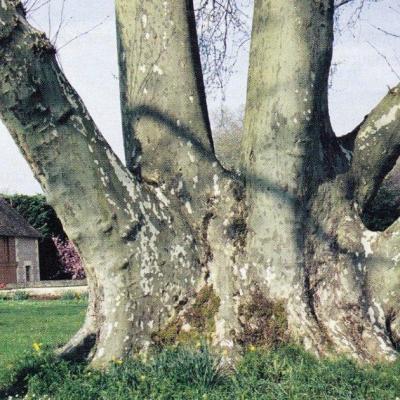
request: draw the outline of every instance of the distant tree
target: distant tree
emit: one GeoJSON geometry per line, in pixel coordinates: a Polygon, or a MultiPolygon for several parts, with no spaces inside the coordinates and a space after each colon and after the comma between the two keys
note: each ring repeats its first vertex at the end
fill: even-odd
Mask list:
{"type": "Polygon", "coordinates": [[[222,109],[212,115],[213,127],[213,136],[215,149],[217,157],[224,167],[229,170],[238,172],[240,169],[240,145],[243,133],[243,129],[244,107],[242,107],[238,110],[236,112],[224,106],[222,109]]]}
{"type": "Polygon", "coordinates": [[[0,195],[14,208],[36,229],[45,237],[57,236],[64,240],[67,237],[63,229],[62,224],[53,208],[47,203],[45,196],[40,194],[34,195],[12,194],[14,195],[0,195]]]}

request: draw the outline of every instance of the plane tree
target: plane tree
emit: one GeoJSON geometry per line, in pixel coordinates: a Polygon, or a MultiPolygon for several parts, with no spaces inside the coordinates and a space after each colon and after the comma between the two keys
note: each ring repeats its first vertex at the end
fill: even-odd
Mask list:
{"type": "Polygon", "coordinates": [[[239,173],[227,172],[215,157],[199,55],[194,8],[191,0],[162,1],[116,0],[116,13],[125,163],[115,155],[57,63],[55,49],[45,35],[28,24],[23,5],[17,0],[0,0],[0,116],[10,132],[84,260],[89,289],[89,304],[84,325],[62,350],[64,357],[85,353],[96,367],[157,345],[207,338],[228,360],[249,344],[268,345],[287,340],[296,341],[317,354],[344,353],[365,361],[395,359],[399,333],[399,185],[397,160],[400,150],[400,86],[392,88],[361,124],[345,137],[337,138],[331,127],[328,109],[328,80],[332,51],[335,5],[333,0],[255,0],[243,139],[236,149],[243,154],[239,173]]]}

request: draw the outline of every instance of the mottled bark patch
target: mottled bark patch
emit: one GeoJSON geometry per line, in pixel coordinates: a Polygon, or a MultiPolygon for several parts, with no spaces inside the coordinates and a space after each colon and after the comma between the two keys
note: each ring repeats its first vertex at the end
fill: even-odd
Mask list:
{"type": "Polygon", "coordinates": [[[153,333],[152,338],[153,342],[157,345],[170,345],[178,343],[185,343],[197,341],[204,338],[209,340],[215,330],[215,320],[214,318],[218,311],[220,306],[220,299],[216,295],[212,285],[206,285],[197,294],[193,303],[188,306],[162,329],[153,333]]]}

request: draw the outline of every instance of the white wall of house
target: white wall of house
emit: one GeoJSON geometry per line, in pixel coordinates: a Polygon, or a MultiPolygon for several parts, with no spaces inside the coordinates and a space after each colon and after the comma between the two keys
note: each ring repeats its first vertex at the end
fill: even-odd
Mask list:
{"type": "Polygon", "coordinates": [[[16,259],[17,265],[17,283],[24,283],[28,281],[33,282],[40,280],[39,259],[38,240],[30,238],[15,238],[16,259]]]}

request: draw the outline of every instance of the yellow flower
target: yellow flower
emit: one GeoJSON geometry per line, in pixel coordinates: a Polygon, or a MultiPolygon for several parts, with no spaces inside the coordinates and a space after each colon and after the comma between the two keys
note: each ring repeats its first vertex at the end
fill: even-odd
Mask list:
{"type": "Polygon", "coordinates": [[[201,342],[198,341],[196,344],[196,348],[200,348],[201,346],[201,342]]]}
{"type": "Polygon", "coordinates": [[[32,344],[32,348],[37,352],[40,352],[42,345],[42,343],[39,343],[35,342],[32,344]]]}
{"type": "Polygon", "coordinates": [[[145,381],[146,377],[145,375],[141,375],[140,378],[141,381],[145,381]]]}
{"type": "Polygon", "coordinates": [[[115,358],[117,357],[112,357],[112,361],[116,364],[119,365],[123,364],[123,361],[120,359],[115,358]]]}
{"type": "Polygon", "coordinates": [[[249,348],[250,351],[253,352],[257,349],[256,348],[254,345],[250,345],[249,348]]]}

